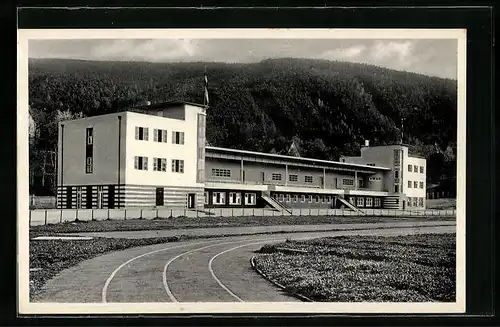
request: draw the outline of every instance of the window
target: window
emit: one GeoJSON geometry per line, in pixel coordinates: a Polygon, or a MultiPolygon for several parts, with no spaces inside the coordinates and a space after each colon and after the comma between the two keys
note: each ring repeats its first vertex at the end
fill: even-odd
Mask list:
{"type": "Polygon", "coordinates": [[[213,203],[213,204],[218,205],[224,205],[225,203],[225,192],[214,192],[212,197],[213,203]]]}
{"type": "Polygon", "coordinates": [[[418,171],[418,166],[416,165],[414,165],[414,168],[413,170],[416,174],[418,171]]]}
{"type": "Polygon", "coordinates": [[[407,200],[407,205],[408,207],[412,207],[412,199],[410,196],[407,200]]]}
{"type": "Polygon", "coordinates": [[[279,201],[282,202],[284,201],[284,194],[279,194],[279,201]]]}
{"type": "Polygon", "coordinates": [[[420,207],[424,207],[424,199],[425,198],[421,197],[419,199],[419,205],[420,207]]]}
{"type": "Polygon", "coordinates": [[[357,206],[362,207],[364,206],[364,198],[362,197],[358,197],[357,200],[357,206]]]}
{"type": "Polygon", "coordinates": [[[307,202],[312,203],[313,199],[312,195],[309,195],[308,198],[309,201],[307,202]]]}
{"type": "Polygon", "coordinates": [[[92,173],[93,173],[93,128],[87,128],[86,131],[86,144],[85,153],[86,161],[85,165],[87,174],[92,173]]]}
{"type": "Polygon", "coordinates": [[[413,199],[413,206],[416,207],[418,206],[418,199],[419,198],[415,197],[413,199]]]}
{"type": "Polygon", "coordinates": [[[148,141],[148,128],[144,127],[137,127],[136,125],[135,130],[135,139],[138,140],[143,140],[148,141]]]}
{"type": "Polygon", "coordinates": [[[254,193],[245,193],[245,205],[255,205],[256,203],[256,194],[254,193]]]}
{"type": "Polygon", "coordinates": [[[92,145],[93,143],[93,128],[87,128],[86,143],[88,145],[92,145]]]}
{"type": "Polygon", "coordinates": [[[320,196],[318,195],[316,195],[315,200],[316,203],[319,203],[320,201],[320,196]]]}
{"type": "Polygon", "coordinates": [[[209,192],[204,192],[204,204],[207,205],[209,204],[209,192]]]}
{"type": "Polygon", "coordinates": [[[290,194],[286,194],[285,197],[285,202],[290,202],[290,194]]]}
{"type": "Polygon", "coordinates": [[[153,158],[153,171],[159,171],[166,172],[167,159],[165,158],[153,158]]]}
{"type": "Polygon", "coordinates": [[[139,156],[135,156],[134,168],[138,170],[148,170],[147,165],[148,158],[146,157],[139,156]]]}
{"type": "Polygon", "coordinates": [[[279,173],[272,173],[272,180],[275,181],[281,181],[282,177],[283,176],[279,173]]]}
{"type": "Polygon", "coordinates": [[[372,181],[380,181],[381,179],[381,177],[370,177],[369,180],[372,181]]]}
{"type": "Polygon", "coordinates": [[[370,164],[366,164],[369,166],[375,166],[375,163],[368,163],[370,164]]]}
{"type": "Polygon", "coordinates": [[[420,182],[419,185],[420,189],[423,189],[424,187],[424,182],[420,182]]]}
{"type": "Polygon", "coordinates": [[[172,162],[172,172],[184,173],[184,160],[173,159],[172,162]]]}
{"type": "Polygon", "coordinates": [[[321,196],[321,202],[324,203],[325,203],[325,196],[321,196]]]}
{"type": "Polygon", "coordinates": [[[412,165],[408,165],[408,171],[411,172],[412,172],[412,165]]]}
{"type": "Polygon", "coordinates": [[[155,129],[154,130],[154,141],[157,142],[167,143],[167,130],[155,129]]]}
{"type": "Polygon", "coordinates": [[[374,201],[374,205],[375,207],[379,207],[381,206],[381,202],[380,198],[375,198],[374,201]]]}
{"type": "Polygon", "coordinates": [[[305,195],[301,195],[301,201],[299,202],[304,203],[305,201],[305,195]]]}
{"type": "Polygon", "coordinates": [[[399,185],[395,185],[394,188],[394,193],[399,193],[399,185]]]}
{"type": "Polygon", "coordinates": [[[418,182],[416,181],[414,181],[413,186],[413,188],[418,188],[418,182]]]}
{"type": "Polygon", "coordinates": [[[180,132],[174,131],[172,133],[172,143],[177,144],[184,144],[184,132],[180,132]]]}
{"type": "Polygon", "coordinates": [[[364,183],[363,179],[359,179],[358,182],[358,187],[363,188],[364,188],[364,183]]]}
{"type": "Polygon", "coordinates": [[[232,205],[240,205],[241,203],[241,193],[237,192],[230,192],[229,195],[229,204],[232,205]]]}
{"type": "Polygon", "coordinates": [[[86,173],[93,173],[93,158],[91,157],[87,157],[86,162],[86,173]]]}
{"type": "Polygon", "coordinates": [[[293,182],[297,182],[298,180],[298,175],[294,174],[290,174],[289,177],[289,181],[293,182]]]}
{"type": "Polygon", "coordinates": [[[77,209],[82,208],[82,203],[83,191],[83,187],[77,187],[76,189],[77,193],[76,202],[76,207],[77,209]]]}
{"type": "Polygon", "coordinates": [[[293,195],[293,202],[296,203],[298,202],[298,195],[294,194],[296,195],[293,195]]]}
{"type": "Polygon", "coordinates": [[[424,167],[422,166],[420,166],[420,173],[423,174],[424,172],[424,167]]]}
{"type": "Polygon", "coordinates": [[[344,179],[342,180],[343,184],[344,185],[353,186],[354,184],[354,180],[352,179],[344,179]]]}
{"type": "Polygon", "coordinates": [[[394,178],[397,179],[399,178],[399,170],[395,170],[394,173],[394,178]]]}
{"type": "Polygon", "coordinates": [[[412,188],[412,182],[410,181],[408,181],[408,188],[412,188]]]}
{"type": "Polygon", "coordinates": [[[311,176],[305,176],[304,179],[305,182],[308,183],[312,183],[313,181],[313,177],[311,176]]]}
{"type": "Polygon", "coordinates": [[[230,169],[224,169],[216,168],[212,168],[212,176],[217,177],[231,177],[231,173],[230,169]]]}
{"type": "Polygon", "coordinates": [[[366,198],[366,206],[368,207],[372,207],[373,201],[373,199],[371,198],[366,198]]]}
{"type": "Polygon", "coordinates": [[[331,196],[327,196],[327,203],[331,203],[331,196]]]}

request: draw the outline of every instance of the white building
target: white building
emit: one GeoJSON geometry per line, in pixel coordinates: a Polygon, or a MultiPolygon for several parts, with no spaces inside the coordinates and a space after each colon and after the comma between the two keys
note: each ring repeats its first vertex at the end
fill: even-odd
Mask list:
{"type": "Polygon", "coordinates": [[[205,131],[205,109],[199,106],[180,102],[168,102],[158,106],[152,105],[147,107],[147,114],[140,107],[128,111],[67,121],[59,124],[58,161],[58,205],[62,207],[111,208],[127,206],[138,206],[156,203],[167,206],[185,206],[187,193],[188,206],[192,208],[203,206],[203,191],[205,131]]]}
{"type": "Polygon", "coordinates": [[[206,106],[191,103],[174,101],[132,108],[122,112],[61,122],[59,129],[58,156],[58,208],[177,207],[200,209],[206,207],[262,207],[268,205],[277,209],[290,208],[338,208],[344,206],[354,209],[365,208],[425,209],[425,197],[426,163],[424,159],[408,155],[408,146],[402,145],[378,146],[366,146],[362,148],[360,157],[342,157],[340,162],[233,149],[206,146],[206,106]]]}

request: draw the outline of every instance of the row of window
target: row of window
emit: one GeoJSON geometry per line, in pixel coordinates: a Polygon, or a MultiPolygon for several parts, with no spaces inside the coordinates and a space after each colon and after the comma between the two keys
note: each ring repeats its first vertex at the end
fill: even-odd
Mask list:
{"type": "Polygon", "coordinates": [[[381,202],[380,198],[376,198],[366,197],[367,198],[361,197],[356,197],[358,198],[351,197],[349,200],[350,203],[358,207],[379,207],[381,206],[381,202]]]}
{"type": "MultiPolygon", "coordinates": [[[[226,205],[226,192],[212,192],[212,204],[217,205],[226,205]]],[[[229,192],[228,197],[228,205],[241,205],[242,197],[240,192],[229,192]]],[[[244,193],[244,205],[256,205],[256,193],[244,193]]],[[[209,203],[209,192],[205,192],[205,204],[208,205],[209,203]]]]}
{"type": "Polygon", "coordinates": [[[421,182],[415,181],[408,181],[408,188],[418,188],[423,189],[424,187],[424,182],[420,181],[421,182]]]}
{"type": "Polygon", "coordinates": [[[422,166],[420,166],[408,164],[408,172],[412,172],[416,173],[420,172],[422,175],[424,172],[424,167],[422,166]]]}
{"type": "MultiPolygon", "coordinates": [[[[328,203],[326,204],[332,203],[334,197],[327,195],[310,195],[286,194],[274,194],[273,197],[276,201],[282,202],[301,203],[328,203]]],[[[356,203],[354,197],[350,197],[350,202],[354,205],[371,207],[373,206],[380,207],[381,203],[380,198],[373,198],[369,197],[365,198],[359,196],[356,203]]]]}
{"type": "Polygon", "coordinates": [[[369,181],[380,181],[381,179],[381,177],[369,177],[369,181]]]}
{"type": "Polygon", "coordinates": [[[407,206],[410,207],[424,207],[424,198],[422,197],[408,197],[407,200],[407,206]]]}
{"type": "MultiPolygon", "coordinates": [[[[149,141],[149,128],[136,126],[135,129],[135,139],[140,140],[149,141]]],[[[167,143],[167,134],[168,136],[167,130],[158,129],[154,129],[154,142],[167,143]]],[[[184,132],[172,131],[172,144],[184,144],[184,132]]]]}
{"type": "MultiPolygon", "coordinates": [[[[148,170],[148,157],[138,156],[134,156],[134,168],[137,170],[148,170]]],[[[153,171],[161,171],[166,172],[167,160],[166,158],[153,158],[153,171]]],[[[184,173],[184,160],[176,159],[171,159],[171,172],[184,173]]]]}

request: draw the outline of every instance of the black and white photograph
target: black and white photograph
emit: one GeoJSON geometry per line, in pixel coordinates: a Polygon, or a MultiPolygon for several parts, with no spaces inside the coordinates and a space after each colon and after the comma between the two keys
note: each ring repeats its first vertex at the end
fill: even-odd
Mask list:
{"type": "Polygon", "coordinates": [[[21,313],[242,313],[247,312],[392,313],[459,313],[465,311],[465,32],[461,30],[226,29],[82,30],[19,30],[18,61],[18,123],[19,241],[19,305],[21,313]]]}

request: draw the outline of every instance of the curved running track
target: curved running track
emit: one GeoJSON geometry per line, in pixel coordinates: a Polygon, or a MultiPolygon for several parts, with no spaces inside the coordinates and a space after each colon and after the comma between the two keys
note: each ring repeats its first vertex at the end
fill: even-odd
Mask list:
{"type": "Polygon", "coordinates": [[[285,293],[259,275],[251,268],[250,259],[263,244],[283,241],[287,239],[305,239],[329,236],[352,235],[403,235],[429,233],[446,233],[455,232],[455,225],[424,227],[375,229],[343,231],[241,236],[161,244],[130,249],[111,253],[85,261],[72,268],[65,270],[46,283],[36,302],[59,302],[72,303],[92,302],[96,303],[109,302],[239,302],[290,302],[299,300],[285,293]]]}

